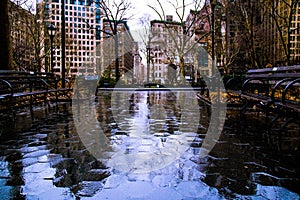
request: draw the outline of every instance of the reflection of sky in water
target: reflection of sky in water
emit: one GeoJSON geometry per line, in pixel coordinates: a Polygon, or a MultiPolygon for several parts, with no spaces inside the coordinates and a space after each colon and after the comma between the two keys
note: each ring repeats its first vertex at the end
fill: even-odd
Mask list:
{"type": "Polygon", "coordinates": [[[185,96],[181,93],[167,92],[142,92],[129,94],[127,93],[117,92],[112,95],[112,110],[114,118],[119,128],[114,130],[114,134],[110,137],[110,141],[113,147],[113,152],[109,163],[118,169],[124,171],[133,171],[138,172],[156,170],[168,165],[180,157],[182,153],[189,148],[190,142],[192,142],[196,134],[199,121],[199,109],[192,92],[187,92],[185,96]]]}

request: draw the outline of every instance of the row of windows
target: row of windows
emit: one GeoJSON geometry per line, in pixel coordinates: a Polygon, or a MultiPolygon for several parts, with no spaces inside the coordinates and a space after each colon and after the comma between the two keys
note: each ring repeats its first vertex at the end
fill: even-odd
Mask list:
{"type": "Polygon", "coordinates": [[[73,24],[66,24],[66,29],[67,31],[73,33],[71,32],[78,33],[82,33],[86,35],[94,35],[94,30],[88,29],[87,30],[85,24],[74,24],[74,27],[73,24]]]}
{"type": "Polygon", "coordinates": [[[154,59],[154,63],[157,64],[163,64],[162,60],[160,59],[154,59]]]}
{"type": "MultiPolygon", "coordinates": [[[[86,40],[94,39],[94,37],[93,36],[85,35],[74,35],[74,36],[71,34],[68,36],[71,38],[78,39],[88,39],[86,40]]],[[[76,33],[76,30],[75,31],[74,29],[74,33],[76,33]]],[[[71,32],[72,34],[73,32],[71,32]]]]}
{"type": "Polygon", "coordinates": [[[293,19],[293,21],[296,21],[297,18],[297,21],[300,21],[300,16],[295,16],[294,14],[293,19]]]}
{"type": "Polygon", "coordinates": [[[84,33],[84,30],[71,29],[67,29],[66,32],[69,36],[71,38],[78,39],[76,38],[81,39],[86,39],[91,40],[89,39],[93,40],[94,39],[94,35],[90,34],[84,33]]]}
{"type": "Polygon", "coordinates": [[[292,54],[300,54],[300,49],[293,49],[291,53],[292,54]]]}
{"type": "MultiPolygon", "coordinates": [[[[66,5],[66,9],[72,9],[73,6],[75,10],[78,7],[75,5],[79,5],[78,8],[79,10],[79,8],[82,9],[80,8],[85,9],[89,9],[81,6],[92,6],[92,1],[90,0],[84,1],[86,0],[69,0],[71,1],[67,1],[66,4],[70,4],[75,6],[66,5]]],[[[52,0],[52,3],[61,3],[60,0],[52,0]]]]}
{"type": "Polygon", "coordinates": [[[300,36],[291,36],[291,42],[294,42],[292,41],[296,42],[300,42],[300,36]]]}
{"type": "MultiPolygon", "coordinates": [[[[66,61],[70,61],[75,63],[77,62],[84,61],[88,63],[92,63],[97,59],[91,58],[88,59],[88,60],[85,58],[71,57],[66,57],[66,61]]],[[[54,62],[59,63],[61,59],[60,57],[57,57],[53,59],[56,61],[54,62]]]]}
{"type": "MultiPolygon", "coordinates": [[[[84,52],[76,52],[76,55],[72,53],[73,56],[75,56],[75,60],[73,61],[77,61],[78,58],[78,61],[81,61],[81,57],[79,56],[86,56],[90,58],[93,53],[94,52],[88,52],[82,51],[84,52]]],[[[60,52],[56,52],[56,56],[60,56],[60,52]]],[[[60,57],[56,57],[58,61],[60,58],[60,57]]]]}
{"type": "Polygon", "coordinates": [[[73,51],[78,51],[76,50],[81,51],[79,50],[89,51],[93,52],[94,51],[94,47],[92,46],[88,46],[78,47],[77,49],[77,46],[67,45],[66,48],[67,52],[68,50],[73,51]]]}
{"type": "Polygon", "coordinates": [[[291,48],[300,48],[300,43],[291,43],[291,48]]]}
{"type": "MultiPolygon", "coordinates": [[[[94,17],[94,14],[92,13],[86,13],[82,12],[84,13],[79,12],[75,11],[77,12],[72,12],[66,11],[65,14],[67,16],[75,16],[86,17],[84,16],[89,17],[94,17]]],[[[52,14],[55,15],[53,14],[61,15],[61,14],[60,10],[52,10],[52,14]]]]}
{"type": "MultiPolygon", "coordinates": [[[[94,61],[96,59],[88,57],[82,58],[84,57],[73,56],[75,57],[67,57],[66,59],[67,61],[76,62],[74,63],[79,62],[85,62],[90,63],[94,61]]],[[[54,63],[60,63],[61,58],[59,57],[54,57],[54,63]]]]}
{"type": "Polygon", "coordinates": [[[155,78],[159,78],[163,77],[162,74],[163,73],[155,73],[155,78]]]}
{"type": "Polygon", "coordinates": [[[162,69],[162,67],[160,66],[155,66],[155,67],[157,71],[161,71],[162,69]]]}
{"type": "MultiPolygon", "coordinates": [[[[90,24],[93,24],[94,22],[94,20],[93,19],[89,19],[88,17],[88,19],[84,19],[84,20],[81,18],[67,17],[66,16],[65,21],[74,22],[72,21],[77,22],[82,22],[90,24]]],[[[60,21],[61,17],[59,16],[52,16],[51,19],[54,20],[60,21]]],[[[97,22],[96,20],[97,24],[99,22],[100,24],[100,21],[97,22]]]]}

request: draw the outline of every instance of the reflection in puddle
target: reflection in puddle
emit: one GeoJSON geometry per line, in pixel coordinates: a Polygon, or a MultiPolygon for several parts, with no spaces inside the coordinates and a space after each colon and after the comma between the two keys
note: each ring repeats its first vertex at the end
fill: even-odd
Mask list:
{"type": "MultiPolygon", "coordinates": [[[[101,127],[114,126],[111,132],[105,135],[109,142],[112,148],[109,154],[107,165],[116,169],[127,172],[142,173],[153,171],[167,166],[177,159],[187,150],[197,134],[200,113],[199,112],[198,105],[193,92],[165,92],[136,92],[132,93],[124,92],[116,92],[109,94],[110,98],[100,96],[98,100],[99,104],[99,110],[105,110],[106,104],[111,103],[111,112],[97,112],[98,118],[101,124],[101,127]],[[111,119],[112,117],[106,115],[113,115],[114,122],[107,122],[100,119],[111,119]],[[106,102],[106,99],[111,99],[111,102],[106,102]]],[[[103,160],[97,154],[99,160],[103,160]]]]}
{"type": "Polygon", "coordinates": [[[59,112],[51,112],[46,114],[42,111],[36,111],[34,118],[23,114],[17,117],[18,123],[15,125],[5,118],[1,118],[0,153],[0,178],[1,198],[30,199],[35,199],[47,197],[51,199],[191,199],[253,199],[257,198],[274,199],[299,199],[299,160],[297,156],[298,151],[292,143],[289,148],[294,150],[278,152],[273,144],[264,138],[264,128],[263,120],[259,120],[257,116],[251,116],[244,122],[234,111],[228,110],[225,125],[221,136],[214,148],[207,157],[200,158],[201,148],[209,126],[211,113],[211,108],[203,104],[197,102],[193,96],[179,92],[150,92],[121,93],[101,92],[97,98],[82,104],[81,108],[75,111],[69,106],[59,112]],[[86,129],[86,138],[92,136],[93,140],[84,140],[76,128],[75,122],[78,113],[91,117],[82,122],[82,129],[86,129]],[[89,149],[96,148],[104,157],[94,157],[89,149]],[[111,163],[112,157],[120,156],[119,170],[116,163],[111,163]],[[100,148],[97,144],[98,139],[106,144],[100,148]],[[92,105],[95,110],[84,110],[92,105]],[[86,125],[92,124],[92,130],[88,129],[86,125]],[[146,166],[148,170],[140,171],[146,166]],[[103,137],[100,133],[100,127],[103,132],[103,137]],[[122,167],[130,170],[120,170],[122,167]],[[168,160],[168,156],[173,159],[168,160]],[[160,167],[156,166],[163,163],[160,167]]]}

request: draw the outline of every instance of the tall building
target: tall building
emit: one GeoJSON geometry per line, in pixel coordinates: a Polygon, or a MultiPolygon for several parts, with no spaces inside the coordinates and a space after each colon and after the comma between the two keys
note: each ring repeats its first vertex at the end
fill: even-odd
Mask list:
{"type": "MultiPolygon", "coordinates": [[[[101,22],[100,9],[89,0],[65,0],[65,58],[66,76],[84,75],[95,74],[97,66],[97,44],[99,44],[101,38],[99,29],[101,26],[101,22]]],[[[43,22],[42,28],[45,36],[43,54],[50,55],[50,48],[49,36],[47,34],[47,28],[51,23],[57,28],[57,32],[54,38],[54,50],[53,68],[55,73],[60,74],[62,70],[62,56],[61,41],[62,19],[62,0],[39,0],[37,3],[37,13],[43,22]]],[[[49,66],[51,62],[49,56],[45,60],[44,64],[49,66]]]]}
{"type": "Polygon", "coordinates": [[[138,46],[131,34],[127,21],[123,20],[118,21],[114,21],[107,19],[103,19],[102,22],[103,27],[102,28],[103,31],[101,48],[100,52],[101,56],[101,61],[100,69],[101,67],[101,72],[104,76],[108,76],[115,79],[116,73],[116,65],[118,65],[120,75],[120,79],[126,82],[126,83],[130,83],[134,82],[134,70],[133,68],[137,61],[135,57],[138,57],[138,46]],[[117,25],[117,34],[114,34],[113,31],[115,25],[117,25]],[[116,56],[118,56],[118,63],[116,63],[116,56]],[[115,46],[116,44],[117,41],[117,46],[115,46]]]}
{"type": "Polygon", "coordinates": [[[210,15],[209,10],[206,8],[208,7],[204,7],[198,11],[194,10],[190,10],[190,12],[187,16],[185,23],[185,24],[187,31],[188,36],[192,38],[197,45],[199,51],[195,53],[197,57],[194,61],[195,70],[199,73],[194,73],[194,81],[197,82],[200,75],[201,76],[207,76],[211,75],[212,72],[211,67],[208,66],[211,64],[211,60],[209,54],[209,48],[211,41],[211,34],[207,34],[211,32],[210,22],[209,19],[210,15]]]}
{"type": "Polygon", "coordinates": [[[167,15],[165,21],[159,20],[153,20],[149,23],[151,23],[151,29],[153,36],[150,41],[150,64],[149,77],[150,81],[164,84],[165,83],[172,82],[174,81],[169,79],[173,79],[177,76],[179,69],[179,61],[178,52],[176,52],[176,45],[179,45],[180,43],[174,40],[180,39],[173,34],[183,35],[183,29],[180,22],[173,21],[173,16],[167,15]],[[173,66],[172,68],[169,66],[173,66]]]}
{"type": "Polygon", "coordinates": [[[285,65],[299,64],[300,60],[300,39],[299,35],[300,17],[300,3],[296,0],[280,1],[253,1],[237,0],[235,1],[224,1],[224,13],[226,17],[226,47],[227,55],[236,55],[235,61],[231,63],[232,67],[236,66],[240,68],[245,68],[245,66],[262,68],[268,65],[278,66],[285,65]]]}
{"type": "Polygon", "coordinates": [[[276,48],[277,58],[276,62],[279,64],[283,64],[285,65],[288,63],[283,63],[282,61],[286,60],[288,55],[284,52],[289,51],[290,55],[290,64],[300,64],[300,35],[299,37],[300,29],[299,31],[300,23],[300,2],[296,0],[288,0],[286,1],[281,1],[277,4],[273,4],[274,8],[277,9],[277,15],[275,15],[272,22],[274,23],[278,23],[278,26],[275,26],[277,34],[275,39],[276,43],[276,48]],[[284,42],[283,43],[281,37],[283,37],[284,42]]]}

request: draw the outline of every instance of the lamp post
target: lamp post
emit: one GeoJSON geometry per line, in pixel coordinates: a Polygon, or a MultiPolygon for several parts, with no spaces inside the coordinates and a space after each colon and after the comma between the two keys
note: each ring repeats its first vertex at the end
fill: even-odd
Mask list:
{"type": "MultiPolygon", "coordinates": [[[[50,39],[51,51],[51,56],[50,60],[51,58],[50,64],[52,74],[53,72],[53,66],[54,68],[53,59],[53,40],[56,33],[56,29],[54,25],[52,24],[50,24],[47,29],[50,39]]],[[[48,72],[48,69],[46,69],[46,72],[48,72]]]]}
{"type": "Polygon", "coordinates": [[[212,39],[211,39],[212,41],[212,76],[216,75],[215,74],[215,9],[217,2],[217,0],[210,0],[211,10],[212,13],[210,14],[212,15],[211,18],[211,31],[212,37],[211,35],[212,39]]]}
{"type": "Polygon", "coordinates": [[[133,65],[132,72],[132,84],[134,84],[137,80],[138,79],[134,77],[138,77],[138,72],[137,74],[138,66],[136,64],[137,56],[139,56],[139,54],[138,54],[136,49],[134,49],[133,52],[134,52],[132,58],[133,56],[133,60],[132,67],[133,65]]]}
{"type": "Polygon", "coordinates": [[[148,42],[147,47],[147,85],[149,82],[149,77],[150,63],[150,42],[148,42]]]}

